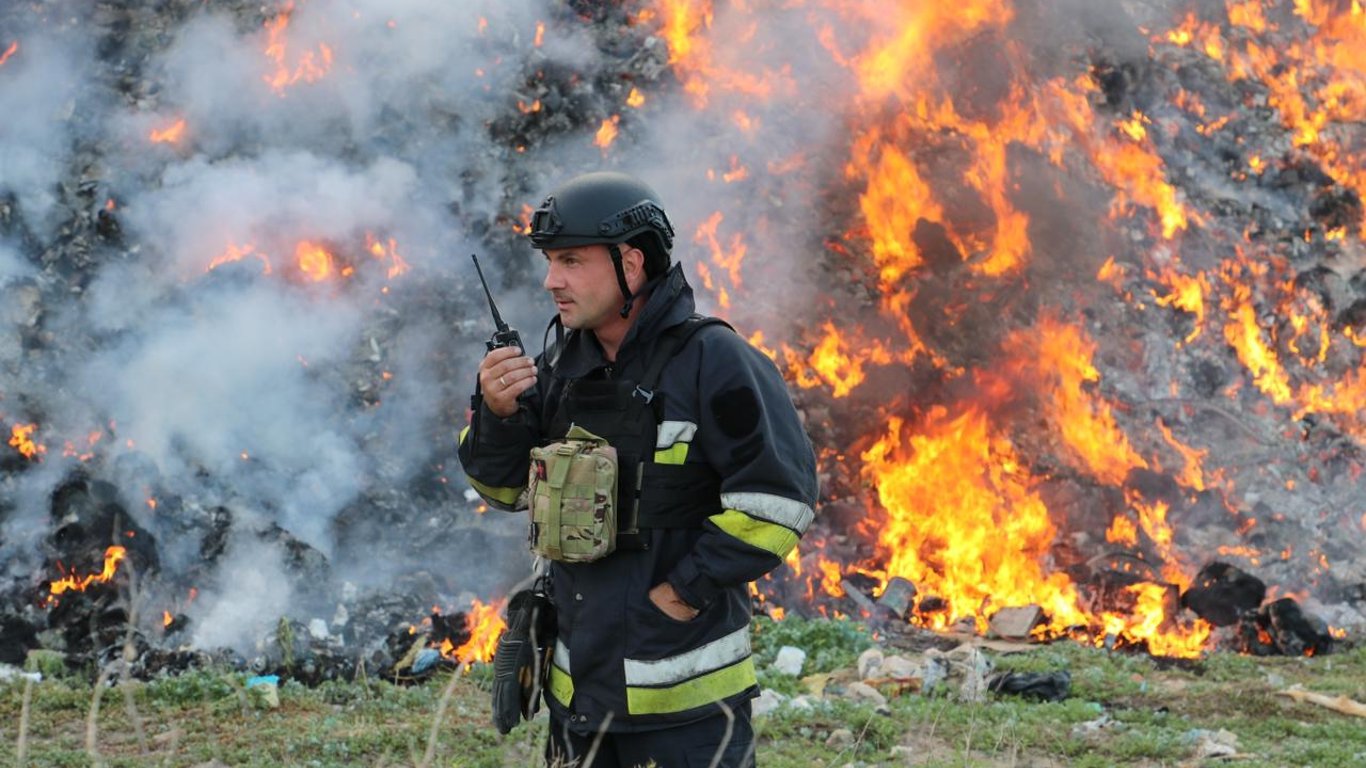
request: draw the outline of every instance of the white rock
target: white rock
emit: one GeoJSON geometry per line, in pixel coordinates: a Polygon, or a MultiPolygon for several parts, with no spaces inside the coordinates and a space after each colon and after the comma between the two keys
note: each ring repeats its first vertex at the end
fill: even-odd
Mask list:
{"type": "Polygon", "coordinates": [[[779,650],[771,667],[781,673],[795,678],[800,675],[807,654],[802,649],[791,646],[783,646],[779,650]]]}
{"type": "Polygon", "coordinates": [[[765,716],[777,710],[787,701],[787,697],[780,693],[769,689],[763,689],[758,697],[752,701],[752,716],[765,716]]]}
{"type": "Polygon", "coordinates": [[[901,656],[894,655],[885,658],[882,665],[881,676],[886,678],[898,680],[906,680],[918,678],[923,678],[923,669],[921,664],[901,656]]]}
{"type": "Polygon", "coordinates": [[[887,700],[878,690],[862,682],[849,683],[845,690],[845,698],[853,701],[870,703],[876,707],[883,707],[887,705],[887,700]]]}
{"type": "Polygon", "coordinates": [[[851,745],[854,741],[854,735],[849,729],[841,728],[833,730],[825,742],[825,746],[833,748],[841,748],[851,745]]]}
{"type": "Polygon", "coordinates": [[[31,672],[25,671],[18,667],[8,664],[0,663],[0,682],[8,682],[16,680],[28,679],[34,682],[42,682],[42,674],[38,672],[31,672]]]}
{"type": "Polygon", "coordinates": [[[873,647],[864,651],[858,658],[857,667],[860,678],[866,680],[878,676],[884,661],[884,655],[880,649],[873,647]]]}
{"type": "Polygon", "coordinates": [[[792,698],[788,704],[789,709],[801,712],[811,712],[816,709],[816,705],[812,697],[806,694],[802,694],[792,698]]]}

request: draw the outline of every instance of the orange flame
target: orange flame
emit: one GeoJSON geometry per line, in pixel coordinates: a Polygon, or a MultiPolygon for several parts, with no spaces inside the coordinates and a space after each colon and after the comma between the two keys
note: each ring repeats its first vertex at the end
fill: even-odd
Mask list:
{"type": "Polygon", "coordinates": [[[382,243],[368,231],[365,236],[366,240],[366,247],[373,257],[381,261],[388,261],[387,278],[393,279],[409,271],[409,265],[398,252],[395,238],[388,238],[386,243],[382,243]]]}
{"type": "Polygon", "coordinates": [[[308,279],[314,282],[320,282],[328,279],[333,273],[335,269],[333,256],[319,244],[307,241],[302,241],[296,246],[295,257],[296,264],[301,273],[308,279]]]}
{"type": "Polygon", "coordinates": [[[508,600],[502,599],[485,604],[475,599],[470,610],[466,615],[466,627],[470,636],[468,641],[458,647],[454,647],[448,640],[444,642],[441,651],[443,655],[454,658],[463,664],[492,661],[497,645],[498,638],[506,628],[506,622],[501,616],[508,600]]]}
{"type": "Polygon", "coordinates": [[[7,63],[12,56],[19,50],[19,45],[18,41],[13,41],[0,55],[0,67],[7,63]]]}
{"type": "Polygon", "coordinates": [[[298,57],[292,68],[287,61],[288,56],[285,32],[294,9],[294,4],[291,0],[284,5],[276,16],[265,23],[268,39],[264,55],[275,64],[275,71],[263,76],[263,80],[279,95],[283,96],[286,88],[300,81],[311,83],[321,79],[331,68],[333,57],[331,47],[319,42],[316,52],[306,51],[298,57]]]}
{"type": "Polygon", "coordinates": [[[224,253],[211,260],[205,271],[211,271],[224,264],[238,261],[250,255],[259,258],[263,264],[262,274],[269,275],[272,271],[270,260],[266,255],[256,252],[254,245],[250,244],[240,246],[230,243],[224,253]]]}
{"type": "Polygon", "coordinates": [[[126,548],[116,545],[108,547],[105,551],[103,567],[100,572],[84,576],[80,576],[73,572],[68,573],[58,580],[52,582],[49,589],[48,607],[56,604],[55,597],[69,591],[82,592],[93,584],[109,582],[115,574],[119,563],[127,556],[126,548]]]}
{"type": "Polygon", "coordinates": [[[35,423],[13,425],[8,444],[26,458],[32,460],[36,460],[46,453],[47,449],[45,445],[36,442],[31,438],[38,427],[35,423]]]}
{"type": "Polygon", "coordinates": [[[168,143],[175,144],[180,142],[184,137],[186,129],[186,120],[181,118],[165,128],[152,130],[149,135],[149,140],[154,143],[168,143]]]}
{"type": "Polygon", "coordinates": [[[613,115],[603,121],[595,135],[593,144],[601,149],[606,150],[616,138],[618,134],[618,126],[620,122],[620,115],[613,115]]]}
{"type": "Polygon", "coordinates": [[[1036,377],[1049,394],[1051,419],[1061,430],[1061,438],[1079,464],[1104,482],[1119,485],[1132,468],[1147,468],[1147,463],[1131,446],[1125,433],[1119,428],[1110,405],[1091,391],[1100,378],[1092,362],[1095,346],[1077,327],[1064,325],[1055,320],[1045,320],[1033,332],[1016,334],[1011,345],[1033,353],[1032,359],[1037,365],[1036,377]]]}

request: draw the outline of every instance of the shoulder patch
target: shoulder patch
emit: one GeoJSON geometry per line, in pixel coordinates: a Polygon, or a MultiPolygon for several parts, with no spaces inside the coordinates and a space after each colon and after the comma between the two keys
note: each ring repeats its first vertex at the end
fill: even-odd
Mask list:
{"type": "Polygon", "coordinates": [[[718,392],[711,399],[710,406],[721,430],[729,437],[737,439],[747,436],[757,429],[759,422],[758,400],[753,390],[748,385],[718,392]]]}

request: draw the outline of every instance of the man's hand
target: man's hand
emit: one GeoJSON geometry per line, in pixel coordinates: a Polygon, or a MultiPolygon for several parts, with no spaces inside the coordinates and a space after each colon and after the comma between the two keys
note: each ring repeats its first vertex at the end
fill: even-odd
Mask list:
{"type": "Polygon", "coordinates": [[[699,614],[700,611],[682,600],[670,583],[666,581],[652,588],[648,594],[651,601],[666,615],[678,621],[690,621],[699,614]]]}
{"type": "Polygon", "coordinates": [[[480,364],[478,375],[485,405],[493,413],[502,418],[510,417],[518,411],[517,397],[535,385],[537,376],[534,361],[516,347],[503,347],[490,351],[480,364]]]}

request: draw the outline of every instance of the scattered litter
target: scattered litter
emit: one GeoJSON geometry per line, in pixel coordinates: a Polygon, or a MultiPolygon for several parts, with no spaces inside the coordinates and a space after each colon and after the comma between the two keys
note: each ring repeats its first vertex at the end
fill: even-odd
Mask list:
{"type": "Polygon", "coordinates": [[[246,681],[245,687],[254,704],[259,707],[274,709],[280,707],[280,701],[278,693],[279,676],[275,675],[264,675],[250,678],[246,681]]]}
{"type": "Polygon", "coordinates": [[[1205,729],[1194,729],[1183,734],[1183,742],[1195,745],[1195,757],[1199,759],[1232,757],[1238,754],[1238,738],[1236,734],[1224,729],[1213,731],[1205,729]]]}
{"type": "Polygon", "coordinates": [[[9,682],[18,679],[28,679],[34,682],[41,682],[43,678],[42,672],[31,671],[25,671],[12,665],[0,663],[0,682],[9,682]]]}
{"type": "Polygon", "coordinates": [[[1073,738],[1085,738],[1094,736],[1104,730],[1118,727],[1120,724],[1116,721],[1107,713],[1102,713],[1098,718],[1074,725],[1071,730],[1071,734],[1073,738]]]}
{"type": "Polygon", "coordinates": [[[413,661],[411,671],[412,675],[418,675],[423,673],[437,663],[441,657],[440,653],[437,649],[431,648],[423,648],[418,652],[413,661]]]}
{"type": "Polygon", "coordinates": [[[1004,672],[989,678],[987,685],[989,690],[996,693],[1012,694],[1044,701],[1063,701],[1069,696],[1071,679],[1070,674],[1066,669],[1054,672],[1038,673],[1004,672]]]}
{"type": "Polygon", "coordinates": [[[1348,698],[1342,695],[1334,697],[1324,694],[1305,691],[1300,685],[1296,684],[1288,689],[1278,692],[1278,694],[1289,697],[1298,702],[1307,702],[1331,709],[1338,712],[1358,717],[1366,717],[1366,704],[1348,698]]]}

